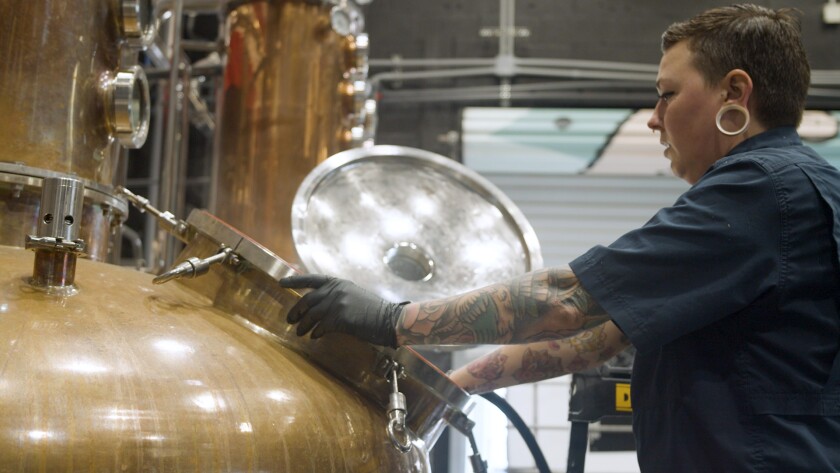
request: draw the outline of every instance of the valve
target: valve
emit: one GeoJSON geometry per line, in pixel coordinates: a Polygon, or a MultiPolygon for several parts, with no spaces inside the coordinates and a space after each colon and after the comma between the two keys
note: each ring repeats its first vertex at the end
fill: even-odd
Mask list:
{"type": "Polygon", "coordinates": [[[398,383],[398,379],[405,376],[402,366],[390,359],[386,377],[391,385],[391,391],[387,411],[388,422],[387,431],[390,439],[394,447],[402,453],[407,453],[412,449],[411,436],[406,424],[406,398],[399,390],[398,383]]]}
{"type": "Polygon", "coordinates": [[[33,287],[49,292],[70,295],[77,293],[74,282],[77,256],[84,253],[87,244],[79,237],[83,216],[84,183],[78,179],[66,177],[51,177],[43,180],[40,208],[39,222],[36,235],[26,235],[25,248],[35,251],[35,261],[33,275],[30,281],[33,287]]]}

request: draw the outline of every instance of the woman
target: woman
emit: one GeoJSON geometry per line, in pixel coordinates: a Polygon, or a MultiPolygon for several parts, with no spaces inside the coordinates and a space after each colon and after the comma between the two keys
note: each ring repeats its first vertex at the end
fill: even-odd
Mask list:
{"type": "Polygon", "coordinates": [[[508,345],[454,373],[452,379],[473,392],[539,379],[596,366],[630,344],[636,348],[631,387],[639,464],[643,472],[840,472],[840,248],[840,173],[799,140],[797,133],[811,76],[796,20],[790,10],[772,10],[748,4],[711,9],[689,20],[670,26],[663,36],[663,52],[656,84],[659,98],[648,126],[659,133],[674,174],[693,185],[673,206],[660,210],[648,223],[606,247],[596,246],[566,267],[537,271],[506,282],[443,300],[406,304],[387,303],[347,281],[318,275],[295,277],[281,282],[285,287],[315,287],[288,314],[289,323],[298,323],[298,334],[344,331],[381,345],[476,343],[495,343],[508,345]]]}

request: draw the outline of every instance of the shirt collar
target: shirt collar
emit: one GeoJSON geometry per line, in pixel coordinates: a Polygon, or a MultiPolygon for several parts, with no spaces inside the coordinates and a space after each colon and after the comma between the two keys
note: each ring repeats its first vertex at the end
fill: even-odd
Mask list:
{"type": "Polygon", "coordinates": [[[795,127],[784,126],[771,129],[763,132],[740,143],[727,153],[728,156],[755,150],[767,148],[776,148],[801,145],[802,143],[795,127]]]}

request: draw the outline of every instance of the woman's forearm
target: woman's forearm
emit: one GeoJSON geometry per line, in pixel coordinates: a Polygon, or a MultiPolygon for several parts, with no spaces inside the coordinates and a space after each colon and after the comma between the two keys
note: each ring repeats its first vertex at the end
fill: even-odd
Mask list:
{"type": "Polygon", "coordinates": [[[534,382],[596,367],[627,348],[631,344],[614,323],[610,321],[586,330],[568,338],[517,345],[504,346],[467,364],[450,374],[451,380],[473,395],[519,384],[534,382]]]}
{"type": "Polygon", "coordinates": [[[399,344],[500,344],[523,343],[564,338],[609,320],[604,311],[580,284],[577,278],[569,268],[554,268],[529,273],[503,284],[497,284],[445,299],[411,304],[407,305],[397,326],[397,339],[399,344]]]}

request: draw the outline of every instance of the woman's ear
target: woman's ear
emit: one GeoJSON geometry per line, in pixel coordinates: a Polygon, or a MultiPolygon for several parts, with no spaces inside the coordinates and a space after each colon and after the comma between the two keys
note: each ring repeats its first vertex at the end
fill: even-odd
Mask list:
{"type": "Polygon", "coordinates": [[[721,83],[726,95],[725,102],[734,102],[746,107],[753,88],[753,83],[751,78],[747,72],[741,69],[733,69],[725,76],[721,83]]]}

